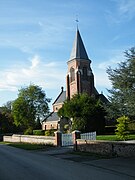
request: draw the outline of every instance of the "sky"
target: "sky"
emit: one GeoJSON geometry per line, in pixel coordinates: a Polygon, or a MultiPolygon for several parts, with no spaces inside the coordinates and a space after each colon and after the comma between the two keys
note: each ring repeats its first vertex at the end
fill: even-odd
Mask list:
{"type": "Polygon", "coordinates": [[[26,87],[32,84],[40,86],[45,92],[47,97],[52,99],[51,105],[60,92],[62,86],[66,88],[67,61],[69,60],[75,35],[77,25],[75,19],[79,20],[78,26],[88,55],[92,62],[91,65],[94,75],[95,81],[95,85],[98,91],[103,93],[105,96],[109,96],[107,89],[111,89],[111,83],[108,78],[108,75],[105,70],[110,66],[113,68],[117,67],[119,62],[123,61],[125,59],[124,55],[124,51],[129,49],[135,45],[135,0],[66,0],[0,0],[0,106],[2,106],[9,101],[15,100],[18,96],[18,92],[22,87],[26,87]]]}

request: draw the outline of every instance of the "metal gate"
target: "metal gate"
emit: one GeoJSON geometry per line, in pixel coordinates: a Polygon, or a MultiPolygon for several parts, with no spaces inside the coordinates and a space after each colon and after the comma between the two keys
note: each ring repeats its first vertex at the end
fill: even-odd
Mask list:
{"type": "Polygon", "coordinates": [[[62,146],[69,146],[73,145],[73,138],[71,133],[69,134],[62,134],[62,146]]]}

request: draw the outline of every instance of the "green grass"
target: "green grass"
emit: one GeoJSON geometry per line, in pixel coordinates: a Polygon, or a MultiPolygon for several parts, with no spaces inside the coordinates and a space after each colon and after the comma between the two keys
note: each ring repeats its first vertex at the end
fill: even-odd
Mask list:
{"type": "MultiPolygon", "coordinates": [[[[118,141],[119,140],[116,135],[99,135],[95,138],[98,140],[103,140],[114,141],[118,141]]],[[[128,140],[135,140],[135,134],[132,134],[128,136],[128,140]]]]}
{"type": "Polygon", "coordinates": [[[115,136],[117,135],[97,135],[96,140],[104,140],[113,141],[117,141],[119,139],[115,136]]]}
{"type": "Polygon", "coordinates": [[[1,141],[0,140],[0,144],[5,144],[5,142],[1,141]]]}
{"type": "Polygon", "coordinates": [[[22,143],[2,143],[8,145],[9,146],[16,147],[14,148],[19,148],[27,150],[44,150],[42,149],[47,150],[53,147],[53,145],[51,144],[46,145],[42,144],[36,144],[22,143]]]}
{"type": "Polygon", "coordinates": [[[131,140],[135,140],[135,134],[131,134],[131,136],[130,134],[128,139],[131,140]]]}

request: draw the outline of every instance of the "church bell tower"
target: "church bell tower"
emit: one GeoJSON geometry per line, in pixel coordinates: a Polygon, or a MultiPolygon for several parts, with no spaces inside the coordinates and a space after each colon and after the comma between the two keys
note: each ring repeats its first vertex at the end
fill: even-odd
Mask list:
{"type": "Polygon", "coordinates": [[[69,61],[67,62],[68,68],[66,79],[66,89],[67,87],[66,93],[66,97],[69,99],[71,99],[74,94],[77,94],[86,93],[91,96],[93,95],[97,95],[98,93],[96,90],[95,86],[94,88],[94,75],[93,75],[91,67],[90,68],[91,61],[88,57],[87,53],[82,40],[80,33],[78,28],[77,28],[72,50],[69,61]]]}

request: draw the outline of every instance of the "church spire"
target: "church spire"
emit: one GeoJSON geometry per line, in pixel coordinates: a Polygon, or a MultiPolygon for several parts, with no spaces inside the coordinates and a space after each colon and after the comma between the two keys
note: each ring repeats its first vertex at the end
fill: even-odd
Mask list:
{"type": "Polygon", "coordinates": [[[70,57],[70,60],[75,59],[82,59],[89,60],[88,56],[83,43],[80,33],[78,27],[77,28],[76,34],[72,50],[70,57]]]}
{"type": "Polygon", "coordinates": [[[91,96],[96,94],[96,92],[94,84],[94,75],[93,75],[91,67],[90,68],[91,61],[88,57],[87,53],[84,46],[82,39],[80,34],[79,29],[77,29],[75,38],[71,54],[69,61],[67,62],[68,66],[67,77],[66,83],[67,81],[67,89],[66,94],[68,99],[70,99],[72,98],[74,94],[79,94],[86,93],[91,96]]]}

